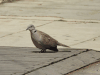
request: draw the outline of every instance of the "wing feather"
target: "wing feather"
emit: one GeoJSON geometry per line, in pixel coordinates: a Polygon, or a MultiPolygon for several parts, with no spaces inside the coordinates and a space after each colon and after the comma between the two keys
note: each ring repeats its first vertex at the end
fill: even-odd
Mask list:
{"type": "Polygon", "coordinates": [[[41,36],[41,41],[38,42],[42,43],[40,44],[46,48],[55,47],[57,46],[57,42],[59,42],[47,34],[43,32],[39,31],[39,33],[40,33],[42,37],[41,36]]]}

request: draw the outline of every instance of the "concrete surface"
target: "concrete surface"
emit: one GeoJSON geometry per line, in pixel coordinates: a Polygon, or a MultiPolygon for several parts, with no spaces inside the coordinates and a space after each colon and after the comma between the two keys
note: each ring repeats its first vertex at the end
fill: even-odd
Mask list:
{"type": "Polygon", "coordinates": [[[0,75],[87,75],[100,74],[99,61],[100,63],[100,16],[100,1],[98,0],[73,0],[75,1],[69,0],[21,0],[17,1],[0,4],[0,67],[1,65],[0,71],[0,75]],[[31,40],[29,31],[26,31],[26,29],[29,24],[34,24],[36,27],[36,29],[40,30],[48,34],[59,41],[60,42],[67,45],[71,46],[70,50],[69,48],[58,47],[60,51],[56,53],[51,51],[47,51],[47,53],[37,53],[41,50],[35,48],[35,46],[33,45],[31,40]],[[98,64],[98,66],[96,66],[96,61],[98,64]],[[86,50],[88,49],[93,49],[91,50],[86,50]]]}
{"type": "Polygon", "coordinates": [[[91,65],[80,70],[76,72],[71,73],[68,75],[100,75],[100,71],[99,73],[100,69],[100,62],[96,62],[98,63],[95,63],[91,65]]]}
{"type": "Polygon", "coordinates": [[[11,2],[10,4],[10,2],[5,4],[4,3],[2,7],[1,5],[0,12],[1,10],[0,14],[3,15],[7,15],[5,16],[9,15],[22,16],[42,16],[40,17],[45,16],[50,16],[54,17],[53,16],[65,18],[70,19],[83,19],[81,20],[85,19],[88,20],[86,19],[91,20],[100,20],[99,16],[100,10],[100,1],[98,0],[74,0],[75,1],[71,0],[54,0],[56,1],[52,0],[19,0],[21,1],[17,1],[13,3],[11,2]],[[9,13],[6,12],[10,11],[9,12],[9,13]]]}
{"type": "MultiPolygon", "coordinates": [[[[68,73],[77,69],[86,65],[88,65],[94,62],[99,60],[100,58],[100,57],[98,57],[100,54],[100,52],[92,51],[93,50],[79,49],[72,49],[72,48],[70,49],[66,48],[68,49],[59,48],[59,52],[56,53],[52,51],[47,50],[47,52],[45,53],[39,53],[40,50],[32,47],[15,47],[4,46],[0,47],[0,66],[1,66],[0,70],[0,74],[3,75],[62,75],[68,73]]],[[[96,72],[99,73],[100,73],[100,71],[96,72]]]]}
{"type": "Polygon", "coordinates": [[[90,21],[86,21],[85,23],[85,20],[81,22],[82,21],[78,21],[74,22],[71,20],[65,20],[65,19],[61,21],[58,21],[62,18],[52,18],[46,17],[48,18],[44,17],[43,18],[37,17],[38,18],[34,17],[20,17],[12,16],[14,17],[5,16],[7,17],[3,16],[0,16],[1,22],[0,21],[0,25],[1,23],[0,28],[1,33],[0,38],[1,36],[0,41],[3,43],[0,43],[1,46],[10,46],[27,47],[33,47],[34,45],[32,44],[29,31],[27,31],[25,30],[29,24],[33,24],[35,25],[37,29],[49,34],[50,35],[56,39],[60,42],[70,46],[74,48],[87,48],[91,49],[100,50],[100,43],[99,45],[100,39],[100,33],[99,35],[100,29],[100,22],[94,21],[93,20],[90,22],[90,21]],[[92,22],[93,22],[95,23],[90,23],[92,22]]]}

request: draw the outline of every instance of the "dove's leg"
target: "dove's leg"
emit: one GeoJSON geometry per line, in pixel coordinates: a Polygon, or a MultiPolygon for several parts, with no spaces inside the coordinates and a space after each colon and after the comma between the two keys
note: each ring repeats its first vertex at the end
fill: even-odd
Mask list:
{"type": "Polygon", "coordinates": [[[45,53],[46,51],[46,49],[42,49],[40,53],[45,53]]]}

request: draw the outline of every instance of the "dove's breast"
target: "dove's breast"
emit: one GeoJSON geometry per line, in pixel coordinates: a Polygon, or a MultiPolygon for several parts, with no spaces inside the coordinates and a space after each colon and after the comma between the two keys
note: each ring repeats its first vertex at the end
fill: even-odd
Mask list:
{"type": "Polygon", "coordinates": [[[34,44],[37,48],[44,49],[44,48],[43,45],[42,47],[40,43],[41,39],[41,35],[37,32],[33,33],[31,33],[31,38],[34,44]]]}

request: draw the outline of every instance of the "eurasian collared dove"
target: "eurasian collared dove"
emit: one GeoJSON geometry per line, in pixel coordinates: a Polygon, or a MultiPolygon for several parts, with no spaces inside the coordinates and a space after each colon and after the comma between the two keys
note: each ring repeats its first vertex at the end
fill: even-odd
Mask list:
{"type": "Polygon", "coordinates": [[[70,47],[68,46],[63,44],[58,42],[58,41],[53,38],[47,34],[41,31],[35,29],[34,25],[29,25],[26,30],[29,30],[31,35],[31,38],[34,44],[37,48],[42,49],[41,52],[46,52],[46,49],[49,49],[54,51],[58,51],[57,46],[57,45],[66,47],[70,47]]]}

